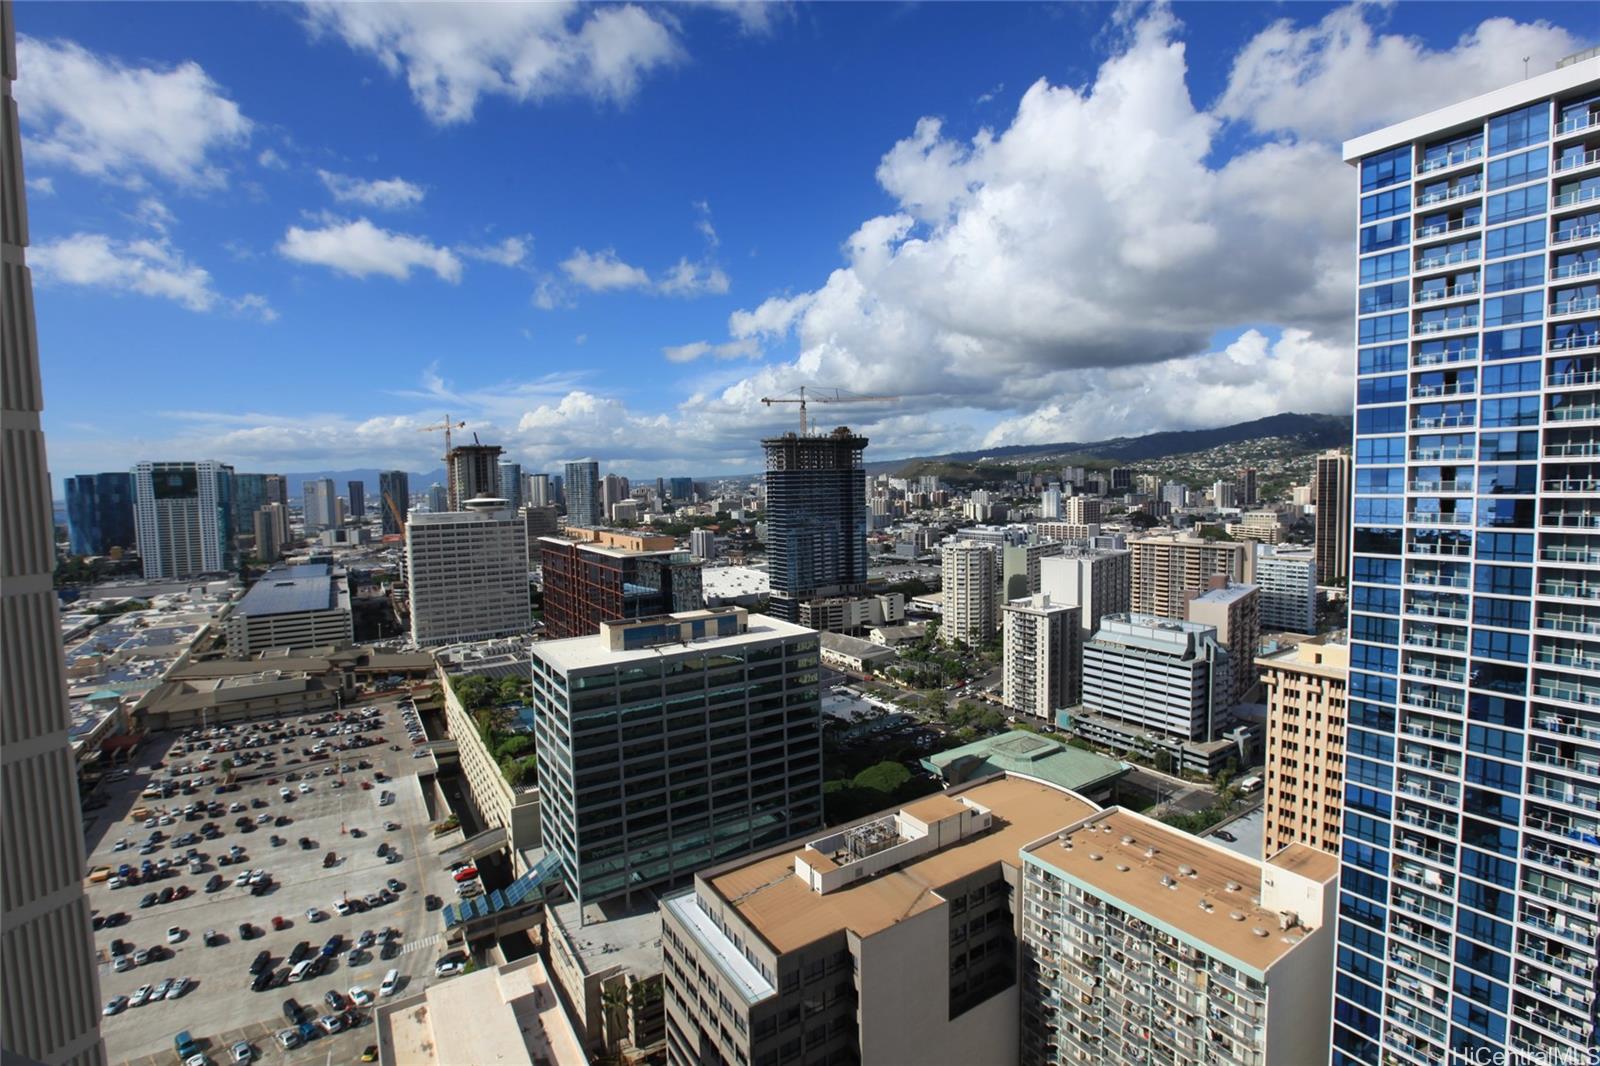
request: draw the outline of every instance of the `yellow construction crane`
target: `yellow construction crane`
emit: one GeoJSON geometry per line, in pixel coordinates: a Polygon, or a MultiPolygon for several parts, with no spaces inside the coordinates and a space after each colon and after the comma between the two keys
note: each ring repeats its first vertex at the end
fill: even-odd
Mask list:
{"type": "Polygon", "coordinates": [[[449,454],[452,450],[452,430],[466,427],[465,421],[452,422],[447,414],[442,422],[424,427],[419,427],[418,432],[434,432],[443,431],[445,440],[445,450],[444,461],[449,462],[449,454]]]}
{"type": "Polygon", "coordinates": [[[800,434],[805,435],[808,431],[807,403],[850,403],[884,401],[896,401],[900,397],[889,395],[866,395],[850,393],[836,388],[823,388],[801,386],[797,389],[798,396],[782,397],[764,397],[759,401],[768,407],[777,404],[795,404],[799,405],[800,421],[800,434]]]}

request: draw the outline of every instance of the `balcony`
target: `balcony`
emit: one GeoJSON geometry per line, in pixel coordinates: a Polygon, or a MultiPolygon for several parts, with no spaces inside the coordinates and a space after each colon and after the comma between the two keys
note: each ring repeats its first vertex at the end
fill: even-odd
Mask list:
{"type": "Polygon", "coordinates": [[[1452,316],[1417,323],[1414,328],[1414,333],[1418,335],[1427,335],[1457,330],[1477,328],[1479,321],[1479,316],[1475,313],[1452,316]]]}
{"type": "Polygon", "coordinates": [[[1545,527],[1574,528],[1600,528],[1600,512],[1578,511],[1560,511],[1544,513],[1540,517],[1540,526],[1545,527]]]}
{"type": "MultiPolygon", "coordinates": [[[[1478,261],[1481,253],[1480,249],[1464,249],[1451,252],[1420,256],[1414,263],[1414,269],[1421,271],[1431,270],[1455,264],[1478,261]]],[[[1596,225],[1595,229],[1600,232],[1600,225],[1596,225]]]]}
{"type": "Polygon", "coordinates": [[[1552,201],[1552,209],[1560,209],[1600,200],[1600,186],[1590,186],[1592,187],[1578,189],[1556,195],[1552,201]]]}
{"type": "MultiPolygon", "coordinates": [[[[1463,684],[1466,680],[1466,672],[1463,668],[1447,669],[1429,663],[1408,663],[1403,668],[1403,673],[1410,676],[1422,677],[1453,684],[1463,684]]],[[[1461,736],[1444,734],[1443,738],[1459,743],[1461,736]]],[[[1413,735],[1429,736],[1436,735],[1424,732],[1414,732],[1408,729],[1413,735]]]]}
{"type": "Polygon", "coordinates": [[[1550,241],[1553,246],[1591,239],[1600,236],[1600,223],[1590,223],[1555,230],[1550,241]]]}
{"type": "MultiPolygon", "coordinates": [[[[1444,170],[1483,158],[1483,150],[1481,145],[1445,154],[1421,161],[1417,166],[1416,173],[1420,175],[1444,170]]],[[[1577,131],[1562,131],[1562,133],[1577,131]]],[[[1419,199],[1418,203],[1424,202],[1419,199]]]]}
{"type": "Polygon", "coordinates": [[[1429,416],[1415,416],[1409,420],[1410,428],[1416,430],[1473,428],[1476,424],[1475,414],[1463,414],[1456,414],[1429,416]]]}
{"type": "Polygon", "coordinates": [[[1590,166],[1600,163],[1600,149],[1591,149],[1581,154],[1556,158],[1553,168],[1553,173],[1560,174],[1590,166]]]}
{"type": "Polygon", "coordinates": [[[1575,861],[1570,854],[1565,854],[1541,842],[1525,844],[1522,850],[1523,858],[1551,868],[1600,882],[1600,868],[1596,867],[1593,856],[1586,856],[1583,861],[1575,861]]]}
{"type": "Polygon", "coordinates": [[[1544,456],[1552,458],[1567,457],[1591,457],[1600,456],[1600,441],[1576,441],[1547,444],[1544,448],[1544,456]]]}
{"type": "Polygon", "coordinates": [[[1463,574],[1445,574],[1437,572],[1416,571],[1406,577],[1407,583],[1420,586],[1454,588],[1466,588],[1470,586],[1470,576],[1463,574]]]}
{"type": "Polygon", "coordinates": [[[1426,601],[1415,601],[1405,606],[1406,613],[1419,616],[1441,618],[1452,620],[1465,620],[1468,615],[1468,607],[1464,604],[1446,603],[1438,603],[1426,601]]]}
{"type": "Polygon", "coordinates": [[[1434,448],[1415,448],[1410,453],[1410,460],[1418,462],[1429,462],[1463,460],[1472,460],[1475,455],[1475,448],[1470,445],[1453,445],[1434,448]]]}
{"type": "Polygon", "coordinates": [[[1401,757],[1401,763],[1430,772],[1447,776],[1454,776],[1460,772],[1461,761],[1459,755],[1431,757],[1415,752],[1404,752],[1401,757]]]}
{"type": "Polygon", "coordinates": [[[1547,422],[1589,421],[1600,419],[1600,404],[1586,404],[1551,408],[1546,411],[1547,422]]]}
{"type": "Polygon", "coordinates": [[[1454,836],[1459,829],[1453,820],[1442,818],[1429,818],[1419,812],[1402,809],[1397,814],[1397,821],[1443,836],[1454,836]]]}
{"type": "MultiPolygon", "coordinates": [[[[1560,789],[1550,785],[1539,783],[1532,783],[1527,787],[1530,793],[1551,801],[1591,811],[1600,811],[1600,800],[1594,796],[1581,793],[1574,789],[1560,789]]],[[[1569,905],[1576,906],[1571,897],[1561,897],[1553,895],[1550,896],[1558,902],[1565,902],[1569,905]]],[[[1585,902],[1588,909],[1593,912],[1595,906],[1592,899],[1585,902]]],[[[1524,891],[1529,890],[1525,884],[1524,891]]]]}
{"type": "Polygon", "coordinates": [[[1557,124],[1554,136],[1562,137],[1600,125],[1600,113],[1590,112],[1563,120],[1557,124]]]}
{"type": "Polygon", "coordinates": [[[1408,491],[1421,494],[1456,493],[1473,493],[1473,482],[1469,479],[1457,479],[1452,481],[1434,480],[1430,481],[1416,480],[1408,482],[1408,491]]]}
{"type": "Polygon", "coordinates": [[[1414,239],[1419,241],[1445,234],[1463,232],[1470,229],[1475,229],[1481,226],[1481,219],[1476,213],[1469,217],[1464,217],[1444,222],[1439,222],[1417,227],[1414,232],[1414,239]]]}
{"type": "Polygon", "coordinates": [[[1600,565],[1600,552],[1586,549],[1560,545],[1546,545],[1541,552],[1541,558],[1547,561],[1580,563],[1594,565],[1600,565]]]}
{"type": "Polygon", "coordinates": [[[1593,332],[1575,332],[1565,337],[1550,340],[1548,346],[1549,350],[1554,351],[1574,350],[1585,349],[1600,346],[1600,331],[1593,332]]]}
{"type": "Polygon", "coordinates": [[[1466,345],[1437,352],[1418,352],[1411,363],[1415,367],[1421,367],[1477,360],[1479,352],[1476,345],[1466,345]]]}
{"type": "Polygon", "coordinates": [[[1590,297],[1581,297],[1555,302],[1549,305],[1549,314],[1553,316],[1587,312],[1600,309],[1600,295],[1590,297]]]}
{"type": "Polygon", "coordinates": [[[1581,1030],[1564,1023],[1560,1014],[1553,1009],[1537,1010],[1519,1003],[1514,1003],[1512,1009],[1513,1014],[1541,1026],[1546,1030],[1574,1043],[1581,1045],[1587,1040],[1586,1034],[1581,1030]]]}
{"type": "MultiPolygon", "coordinates": [[[[1427,694],[1411,689],[1402,691],[1399,701],[1410,706],[1453,714],[1464,714],[1464,698],[1448,699],[1441,696],[1427,694]]],[[[1454,737],[1451,742],[1459,743],[1459,737],[1454,737]]]]}
{"type": "MultiPolygon", "coordinates": [[[[1414,779],[1405,779],[1399,786],[1399,790],[1402,794],[1444,805],[1453,805],[1459,802],[1459,796],[1450,789],[1439,787],[1429,787],[1428,784],[1414,779]]],[[[1441,918],[1417,908],[1410,908],[1437,921],[1448,922],[1448,916],[1441,918]]]]}
{"type": "Polygon", "coordinates": [[[1522,923],[1539,929],[1546,934],[1556,936],[1582,947],[1592,949],[1595,944],[1595,928],[1589,923],[1576,920],[1554,922],[1525,912],[1519,919],[1522,923]]]}
{"type": "MultiPolygon", "coordinates": [[[[1600,672],[1600,656],[1590,656],[1578,651],[1559,649],[1539,648],[1534,657],[1536,662],[1572,669],[1589,670],[1600,672]]],[[[1600,739],[1600,729],[1593,730],[1593,739],[1600,739]]],[[[1587,731],[1581,735],[1589,735],[1587,731]]]]}
{"type": "Polygon", "coordinates": [[[1560,682],[1544,679],[1537,679],[1534,686],[1534,694],[1542,698],[1559,700],[1571,703],[1595,706],[1600,706],[1600,686],[1588,686],[1574,683],[1560,682]]]}
{"type": "Polygon", "coordinates": [[[1419,525],[1439,525],[1462,526],[1470,525],[1472,521],[1472,515],[1470,511],[1455,512],[1422,512],[1408,512],[1406,518],[1407,522],[1419,525]]]}
{"type": "Polygon", "coordinates": [[[1600,273],[1600,259],[1578,261],[1563,265],[1552,267],[1550,272],[1551,280],[1562,280],[1589,276],[1600,273]]]}
{"type": "Polygon", "coordinates": [[[1430,648],[1463,653],[1467,650],[1467,642],[1465,638],[1456,639],[1446,636],[1421,632],[1408,632],[1404,638],[1403,643],[1409,646],[1430,648]]]}
{"type": "Polygon", "coordinates": [[[1549,750],[1536,742],[1529,750],[1528,760],[1532,762],[1557,767],[1561,769],[1584,775],[1600,776],[1600,760],[1595,759],[1581,760],[1565,757],[1549,750]]]}
{"type": "Polygon", "coordinates": [[[1406,543],[1407,554],[1444,556],[1467,557],[1471,556],[1471,547],[1469,543],[1414,541],[1406,543]]]}
{"type": "Polygon", "coordinates": [[[1476,381],[1468,381],[1434,385],[1430,384],[1418,384],[1411,389],[1410,396],[1415,399],[1475,394],[1476,390],[1476,381]]]}
{"type": "Polygon", "coordinates": [[[1414,207],[1419,208],[1435,204],[1451,202],[1480,195],[1482,191],[1481,183],[1472,179],[1441,190],[1419,195],[1414,202],[1414,207]]]}
{"type": "Polygon", "coordinates": [[[1547,579],[1539,583],[1539,591],[1541,595],[1581,599],[1600,600],[1600,584],[1593,584],[1583,581],[1575,581],[1564,579],[1547,579]]]}
{"type": "Polygon", "coordinates": [[[1581,493],[1586,494],[1600,492],[1600,479],[1594,478],[1578,479],[1567,478],[1563,479],[1546,479],[1543,483],[1544,492],[1555,493],[1581,493]]]}
{"type": "MultiPolygon", "coordinates": [[[[1421,289],[1414,294],[1415,303],[1424,303],[1455,298],[1463,298],[1477,294],[1479,290],[1477,283],[1465,283],[1454,286],[1430,289],[1421,289]]],[[[1418,230],[1418,237],[1423,236],[1422,231],[1418,230]]]]}
{"type": "Polygon", "coordinates": [[[1552,387],[1562,387],[1600,384],[1600,370],[1592,369],[1583,371],[1573,371],[1548,375],[1546,379],[1546,384],[1552,387]]]}

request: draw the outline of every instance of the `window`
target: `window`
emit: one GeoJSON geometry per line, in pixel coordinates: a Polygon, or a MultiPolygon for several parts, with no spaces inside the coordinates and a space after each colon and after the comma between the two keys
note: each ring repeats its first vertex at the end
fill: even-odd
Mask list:
{"type": "Polygon", "coordinates": [[[1540,102],[1494,118],[1490,120],[1488,135],[1489,154],[1494,155],[1545,142],[1549,135],[1550,110],[1548,103],[1540,102]]]}
{"type": "Polygon", "coordinates": [[[1354,582],[1375,584],[1396,585],[1401,584],[1401,565],[1400,560],[1358,557],[1352,561],[1354,582]]]}
{"type": "Polygon", "coordinates": [[[1534,501],[1530,499],[1503,499],[1479,500],[1477,522],[1481,527],[1500,528],[1532,528],[1534,521],[1534,501]]]}
{"type": "Polygon", "coordinates": [[[1406,462],[1405,437],[1384,437],[1357,440],[1356,445],[1356,464],[1361,465],[1400,463],[1406,462]]]}
{"type": "Polygon", "coordinates": [[[1360,320],[1358,329],[1359,343],[1363,345],[1377,343],[1406,338],[1408,331],[1408,316],[1403,313],[1360,320]]]}
{"type": "Polygon", "coordinates": [[[1484,596],[1476,596],[1473,602],[1473,621],[1475,625],[1492,626],[1508,629],[1525,630],[1529,628],[1530,604],[1525,600],[1514,600],[1500,599],[1484,596]]]}
{"type": "Polygon", "coordinates": [[[1410,237],[1410,223],[1408,219],[1394,219],[1360,229],[1360,250],[1363,254],[1390,248],[1406,244],[1410,237]]]}
{"type": "Polygon", "coordinates": [[[1537,468],[1531,465],[1487,465],[1479,467],[1477,474],[1480,493],[1492,495],[1532,495],[1537,488],[1537,468]]]}
{"type": "Polygon", "coordinates": [[[1514,392],[1537,391],[1541,385],[1541,365],[1537,360],[1486,366],[1482,376],[1482,392],[1490,395],[1514,392]]]}
{"type": "Polygon", "coordinates": [[[1493,263],[1484,268],[1484,293],[1496,293],[1540,285],[1544,283],[1543,256],[1531,256],[1524,258],[1493,263]]]}
{"type": "Polygon", "coordinates": [[[1548,170],[1548,152],[1544,149],[1537,149],[1513,156],[1495,160],[1488,164],[1488,189],[1491,191],[1546,177],[1548,170]]]}
{"type": "Polygon", "coordinates": [[[1362,191],[1366,192],[1409,179],[1411,172],[1411,150],[1408,145],[1366,157],[1361,164],[1362,191]]]}
{"type": "Polygon", "coordinates": [[[1404,469],[1400,467],[1363,467],[1356,470],[1356,495],[1400,494],[1404,492],[1404,469]]]}
{"type": "Polygon", "coordinates": [[[1360,282],[1364,284],[1407,275],[1409,271],[1409,255],[1404,251],[1381,254],[1360,259],[1360,282]]]}
{"type": "MultiPolygon", "coordinates": [[[[1531,222],[1488,231],[1486,238],[1486,257],[1493,258],[1522,254],[1542,250],[1545,246],[1545,229],[1541,222],[1531,222]]],[[[1543,185],[1538,187],[1542,195],[1543,185]]]]}
{"type": "Polygon", "coordinates": [[[1489,560],[1515,562],[1531,562],[1533,558],[1533,534],[1498,532],[1484,532],[1479,535],[1477,542],[1477,557],[1481,560],[1489,560]]]}
{"type": "Polygon", "coordinates": [[[1409,300],[1408,283],[1403,281],[1383,284],[1361,289],[1359,295],[1358,314],[1369,314],[1406,306],[1409,300]]]}
{"type": "Polygon", "coordinates": [[[1538,320],[1543,317],[1543,290],[1507,296],[1493,297],[1485,300],[1483,306],[1483,325],[1487,327],[1499,326],[1538,320]]]}
{"type": "Polygon", "coordinates": [[[1383,404],[1405,402],[1407,395],[1406,378],[1404,374],[1389,377],[1371,378],[1362,379],[1358,385],[1357,404],[1362,405],[1383,404]]]}
{"type": "Polygon", "coordinates": [[[1539,459],[1539,440],[1537,432],[1482,433],[1479,438],[1479,460],[1483,462],[1530,461],[1539,459]]]}
{"type": "Polygon", "coordinates": [[[1407,369],[1407,354],[1405,345],[1388,345],[1383,347],[1362,349],[1358,352],[1358,374],[1377,373],[1407,369]]]}
{"type": "Polygon", "coordinates": [[[1410,206],[1410,191],[1408,185],[1361,198],[1361,223],[1368,223],[1407,212],[1410,206]]]}
{"type": "Polygon", "coordinates": [[[1382,433],[1390,433],[1403,431],[1405,427],[1405,407],[1395,407],[1358,408],[1356,430],[1357,434],[1382,433]]]}
{"type": "Polygon", "coordinates": [[[1485,399],[1482,403],[1482,426],[1486,428],[1538,425],[1540,420],[1540,398],[1536,396],[1521,396],[1502,399],[1485,399]]]}
{"type": "Polygon", "coordinates": [[[1393,645],[1398,643],[1399,623],[1391,619],[1376,617],[1355,617],[1351,619],[1353,641],[1375,643],[1384,643],[1393,645]]]}

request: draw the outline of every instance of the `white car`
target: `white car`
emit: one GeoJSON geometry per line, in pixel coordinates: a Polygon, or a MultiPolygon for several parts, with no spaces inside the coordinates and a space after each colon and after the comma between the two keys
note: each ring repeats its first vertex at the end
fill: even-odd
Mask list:
{"type": "Polygon", "coordinates": [[[175,944],[180,942],[184,936],[184,932],[180,927],[174,926],[167,929],[166,939],[168,944],[175,944]]]}
{"type": "Polygon", "coordinates": [[[341,916],[347,916],[352,913],[353,909],[347,900],[342,899],[334,901],[333,906],[337,914],[341,916]]]}
{"type": "Polygon", "coordinates": [[[358,986],[350,989],[348,994],[350,999],[357,1005],[363,1007],[371,1005],[374,999],[372,993],[362,987],[358,986]]]}
{"type": "Polygon", "coordinates": [[[303,794],[311,793],[312,789],[311,785],[303,781],[298,784],[298,791],[303,794]]]}
{"type": "Polygon", "coordinates": [[[129,1005],[133,1007],[140,1007],[149,1001],[152,991],[152,985],[146,984],[141,986],[134,992],[129,1001],[129,1005]]]}
{"type": "Polygon", "coordinates": [[[279,794],[281,798],[289,798],[292,794],[291,789],[285,786],[279,789],[279,794]]]}
{"type": "Polygon", "coordinates": [[[306,909],[306,917],[309,922],[314,923],[320,922],[327,917],[325,913],[314,907],[306,909]]]}
{"type": "Polygon", "coordinates": [[[109,1000],[103,1009],[102,1013],[105,1017],[117,1014],[126,1008],[129,1002],[128,996],[118,995],[109,1000]]]}
{"type": "Polygon", "coordinates": [[[325,1033],[332,1034],[340,1032],[344,1028],[342,1018],[336,1015],[329,1014],[321,1017],[317,1022],[318,1026],[322,1028],[325,1033]]]}
{"type": "Polygon", "coordinates": [[[230,1052],[232,1063],[241,1064],[250,1062],[253,1057],[253,1049],[247,1041],[240,1041],[231,1046],[230,1052]]]}
{"type": "Polygon", "coordinates": [[[462,973],[466,967],[464,961],[455,957],[448,957],[440,960],[436,965],[435,972],[436,977],[442,978],[462,973]]]}
{"type": "Polygon", "coordinates": [[[180,998],[183,993],[187,991],[191,984],[191,979],[185,975],[174,979],[171,987],[168,991],[165,998],[170,1000],[180,998]]]}

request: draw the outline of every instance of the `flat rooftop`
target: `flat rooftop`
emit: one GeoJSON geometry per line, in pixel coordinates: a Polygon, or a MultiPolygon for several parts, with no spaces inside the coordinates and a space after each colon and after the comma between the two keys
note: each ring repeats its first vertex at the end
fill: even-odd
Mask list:
{"type": "Polygon", "coordinates": [[[538,955],[502,967],[485,969],[430,986],[424,993],[380,1013],[380,1034],[392,1055],[385,1060],[406,1066],[452,1066],[463,1063],[508,1066],[534,1066],[538,1064],[581,1066],[589,1061],[581,1040],[563,1011],[556,990],[538,955]]]}
{"type": "Polygon", "coordinates": [[[1257,591],[1257,586],[1252,584],[1231,583],[1224,587],[1212,588],[1206,590],[1193,598],[1192,602],[1203,604],[1229,604],[1242,599],[1257,591]]]}
{"type": "Polygon", "coordinates": [[[622,967],[642,976],[661,970],[661,923],[658,900],[652,897],[630,907],[622,898],[581,906],[571,899],[547,907],[547,916],[558,925],[570,943],[585,973],[592,974],[615,967],[622,967]]]}
{"type": "MultiPolygon", "coordinates": [[[[790,952],[844,929],[866,938],[900,921],[944,903],[938,892],[950,883],[1000,862],[1016,868],[1022,846],[1095,813],[1099,808],[1067,791],[1015,777],[1001,777],[959,790],[959,794],[991,810],[994,822],[989,830],[908,862],[903,865],[821,895],[794,874],[795,858],[806,850],[806,840],[707,878],[706,883],[741,915],[748,925],[779,953],[790,952]]],[[[903,810],[914,816],[951,810],[954,801],[944,794],[908,804],[903,810]]]]}
{"type": "MultiPolygon", "coordinates": [[[[817,637],[816,631],[761,614],[750,613],[744,632],[722,637],[709,637],[686,644],[675,642],[629,650],[613,650],[604,633],[557,640],[536,642],[532,646],[532,653],[562,673],[601,666],[618,666],[645,660],[656,660],[666,655],[692,651],[698,653],[740,647],[755,641],[778,638],[817,637]]],[[[660,616],[670,621],[674,615],[660,616]]]]}
{"type": "MultiPolygon", "coordinates": [[[[1264,972],[1292,949],[1306,930],[1280,930],[1278,913],[1264,909],[1259,902],[1264,864],[1129,811],[1114,807],[1073,830],[1029,847],[1028,854],[1131,913],[1180,932],[1218,954],[1264,972]]],[[[1274,857],[1271,864],[1325,884],[1338,875],[1338,857],[1296,845],[1274,857]]]]}
{"type": "Polygon", "coordinates": [[[252,587],[235,609],[236,613],[249,617],[256,617],[330,610],[340,606],[340,594],[330,566],[323,564],[302,564],[271,569],[252,587]]]}
{"type": "Polygon", "coordinates": [[[1131,768],[1125,763],[1067,745],[1055,739],[1022,730],[1014,730],[925,757],[921,763],[953,784],[1002,772],[1025,774],[1065,789],[1082,792],[1121,777],[1131,768]]]}

